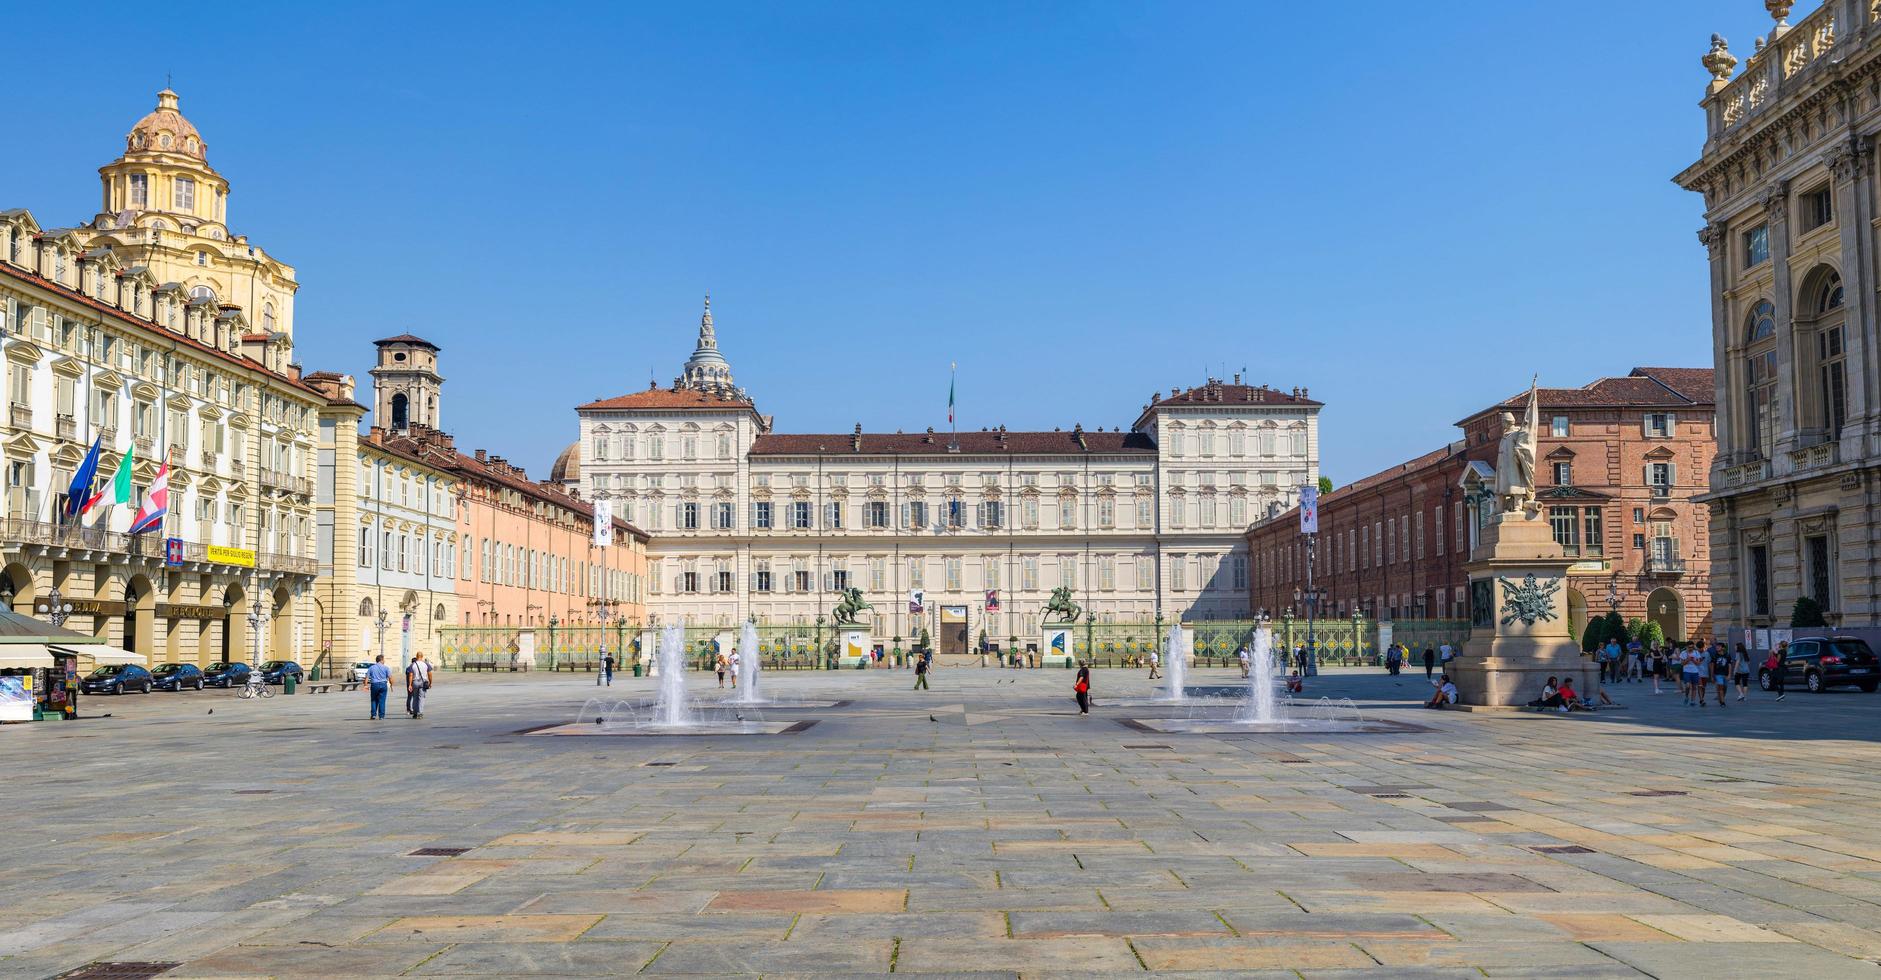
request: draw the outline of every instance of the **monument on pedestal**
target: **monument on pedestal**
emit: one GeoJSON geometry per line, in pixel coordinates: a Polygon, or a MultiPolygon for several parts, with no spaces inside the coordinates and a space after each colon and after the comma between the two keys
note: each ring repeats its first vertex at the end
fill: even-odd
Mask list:
{"type": "Polygon", "coordinates": [[[1072,589],[1061,586],[1054,589],[1042,612],[1040,656],[1038,662],[1040,666],[1060,666],[1075,660],[1075,638],[1073,630],[1082,612],[1081,608],[1072,598],[1072,589]]]}
{"type": "Polygon", "coordinates": [[[838,657],[843,666],[866,666],[872,651],[872,637],[868,626],[861,621],[861,614],[865,612],[873,613],[872,606],[867,602],[859,588],[850,587],[843,590],[841,598],[831,612],[831,620],[834,628],[839,634],[838,657]]]}
{"type": "Polygon", "coordinates": [[[1572,633],[1567,610],[1567,570],[1574,562],[1554,540],[1550,526],[1541,516],[1535,493],[1535,441],[1538,423],[1537,389],[1532,385],[1523,421],[1505,411],[1492,493],[1480,463],[1467,468],[1462,481],[1477,516],[1477,540],[1465,567],[1470,585],[1471,633],[1460,655],[1449,668],[1462,706],[1491,708],[1521,705],[1537,697],[1549,675],[1579,678],[1589,667],[1572,633]]]}

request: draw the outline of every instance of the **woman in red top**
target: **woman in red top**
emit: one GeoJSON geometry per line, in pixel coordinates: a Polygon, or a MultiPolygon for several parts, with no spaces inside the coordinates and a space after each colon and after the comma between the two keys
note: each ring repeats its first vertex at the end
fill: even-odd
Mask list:
{"type": "Polygon", "coordinates": [[[1788,645],[1787,640],[1778,644],[1776,649],[1771,652],[1764,665],[1769,681],[1769,690],[1775,692],[1777,701],[1783,700],[1785,695],[1784,676],[1784,663],[1788,645]]]}

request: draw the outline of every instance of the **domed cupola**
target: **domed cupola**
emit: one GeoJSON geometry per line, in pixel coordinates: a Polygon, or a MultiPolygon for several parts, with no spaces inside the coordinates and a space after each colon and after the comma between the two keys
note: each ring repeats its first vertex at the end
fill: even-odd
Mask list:
{"type": "Polygon", "coordinates": [[[696,349],[683,366],[681,375],[674,387],[722,393],[730,393],[736,391],[729,363],[717,348],[715,329],[708,295],[705,300],[696,349]]]}
{"type": "Polygon", "coordinates": [[[181,154],[206,163],[206,145],[195,127],[180,112],[178,94],[167,88],[158,93],[158,105],[134,125],[127,137],[127,153],[152,152],[181,154]]]}

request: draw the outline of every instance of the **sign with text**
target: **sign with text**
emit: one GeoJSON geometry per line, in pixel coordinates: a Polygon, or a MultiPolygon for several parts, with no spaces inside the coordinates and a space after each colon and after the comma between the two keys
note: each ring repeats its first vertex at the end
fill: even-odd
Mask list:
{"type": "Polygon", "coordinates": [[[256,566],[256,552],[252,550],[227,546],[209,545],[206,548],[206,558],[209,562],[240,567],[252,568],[256,566]]]}

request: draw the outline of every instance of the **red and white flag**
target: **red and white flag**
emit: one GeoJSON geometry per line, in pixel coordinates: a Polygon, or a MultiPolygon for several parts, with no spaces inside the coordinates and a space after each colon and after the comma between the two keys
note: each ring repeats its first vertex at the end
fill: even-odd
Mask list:
{"type": "Polygon", "coordinates": [[[166,461],[160,468],[134,518],[127,533],[138,534],[153,529],[159,529],[167,512],[168,481],[168,465],[166,461]]]}

